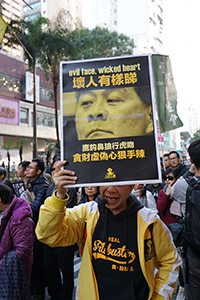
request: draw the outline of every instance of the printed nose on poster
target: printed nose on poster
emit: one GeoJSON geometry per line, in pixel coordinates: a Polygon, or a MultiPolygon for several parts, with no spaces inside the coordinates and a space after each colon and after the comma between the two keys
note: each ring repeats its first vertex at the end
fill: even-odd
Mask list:
{"type": "Polygon", "coordinates": [[[108,115],[108,111],[105,108],[105,104],[102,97],[98,97],[96,102],[92,109],[91,114],[89,116],[89,121],[106,120],[108,115]]]}

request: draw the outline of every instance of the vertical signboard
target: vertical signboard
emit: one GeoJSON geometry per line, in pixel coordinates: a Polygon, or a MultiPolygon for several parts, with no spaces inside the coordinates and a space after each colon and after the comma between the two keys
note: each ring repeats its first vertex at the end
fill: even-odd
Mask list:
{"type": "MultiPolygon", "coordinates": [[[[29,72],[26,72],[25,75],[25,84],[26,82],[25,86],[26,90],[25,95],[25,99],[29,101],[33,102],[34,85],[33,84],[33,74],[29,72]]],[[[36,76],[36,102],[39,103],[40,87],[40,78],[37,74],[36,76]]]]}

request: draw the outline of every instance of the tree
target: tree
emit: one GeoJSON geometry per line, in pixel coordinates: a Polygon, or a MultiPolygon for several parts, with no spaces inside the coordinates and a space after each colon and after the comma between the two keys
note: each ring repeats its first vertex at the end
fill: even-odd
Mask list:
{"type": "Polygon", "coordinates": [[[29,144],[33,141],[26,138],[22,138],[18,136],[17,146],[14,147],[14,148],[19,150],[20,162],[22,162],[23,146],[23,145],[28,144],[29,144]]]}
{"type": "Polygon", "coordinates": [[[200,139],[200,130],[196,131],[193,137],[193,138],[190,139],[190,143],[196,140],[196,139],[200,139]]]}
{"type": "Polygon", "coordinates": [[[79,27],[72,31],[69,37],[71,42],[71,45],[73,49],[70,59],[74,60],[85,59],[97,58],[106,57],[116,56],[129,55],[133,54],[133,48],[135,47],[134,43],[132,39],[123,34],[119,34],[115,31],[111,32],[106,28],[95,27],[94,29],[90,30],[86,28],[81,28],[79,27]]]}
{"type": "Polygon", "coordinates": [[[48,163],[51,159],[51,155],[53,151],[60,152],[60,149],[57,148],[55,143],[47,143],[47,144],[45,148],[46,161],[47,165],[48,163]]]}
{"type": "Polygon", "coordinates": [[[59,81],[59,71],[60,61],[65,60],[70,56],[71,50],[69,43],[68,34],[69,36],[69,31],[66,27],[66,14],[62,9],[57,16],[54,22],[53,21],[44,34],[45,43],[43,46],[40,57],[40,62],[46,78],[47,80],[52,79],[54,91],[55,113],[56,129],[57,143],[56,147],[60,150],[59,128],[58,123],[58,109],[57,100],[58,102],[57,92],[59,81]]]}
{"type": "Polygon", "coordinates": [[[35,82],[36,68],[36,62],[40,55],[41,50],[44,43],[44,37],[45,25],[49,25],[49,20],[46,18],[40,16],[32,21],[26,21],[25,19],[21,20],[12,20],[7,28],[6,33],[7,42],[4,44],[10,46],[19,45],[23,44],[26,50],[24,52],[24,56],[28,61],[29,68],[33,73],[33,99],[34,97],[33,106],[33,141],[34,139],[33,148],[33,158],[37,157],[37,120],[36,115],[37,117],[36,106],[36,86],[35,82]]]}
{"type": "Polygon", "coordinates": [[[15,149],[15,146],[11,146],[13,145],[13,142],[9,140],[8,139],[7,144],[3,145],[2,144],[2,149],[6,150],[7,151],[8,165],[8,179],[10,179],[10,152],[8,152],[12,149],[15,149]]]}

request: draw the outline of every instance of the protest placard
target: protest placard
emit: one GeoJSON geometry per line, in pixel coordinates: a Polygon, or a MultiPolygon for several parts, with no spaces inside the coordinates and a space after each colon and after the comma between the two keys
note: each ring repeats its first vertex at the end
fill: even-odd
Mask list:
{"type": "Polygon", "coordinates": [[[61,157],[69,162],[67,168],[76,172],[78,179],[76,186],[100,185],[119,184],[142,183],[152,183],[161,181],[159,151],[158,152],[156,121],[155,118],[155,100],[153,97],[153,87],[151,65],[151,57],[148,55],[132,56],[77,61],[65,62],[61,62],[60,68],[61,80],[61,129],[62,133],[61,142],[61,157]]]}

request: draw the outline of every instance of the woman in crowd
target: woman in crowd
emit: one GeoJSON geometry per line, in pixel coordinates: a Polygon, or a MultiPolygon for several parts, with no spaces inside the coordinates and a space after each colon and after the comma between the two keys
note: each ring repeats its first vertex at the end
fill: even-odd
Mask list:
{"type": "Polygon", "coordinates": [[[172,223],[176,223],[182,216],[180,208],[180,203],[179,203],[174,199],[170,196],[170,192],[171,188],[176,181],[177,180],[176,173],[175,169],[170,168],[166,171],[165,176],[165,183],[166,183],[165,187],[161,190],[158,197],[157,206],[158,211],[161,213],[161,219],[167,226],[172,223]]]}
{"type": "Polygon", "coordinates": [[[89,186],[87,187],[83,187],[80,194],[80,201],[77,203],[79,204],[88,202],[94,200],[99,194],[99,187],[96,186],[92,187],[94,186],[89,186]]]}
{"type": "Polygon", "coordinates": [[[30,292],[27,285],[30,283],[31,270],[33,261],[34,226],[32,218],[32,210],[27,202],[17,197],[8,186],[9,182],[0,183],[0,280],[1,284],[0,295],[0,299],[14,300],[19,299],[30,300],[30,292]]]}

